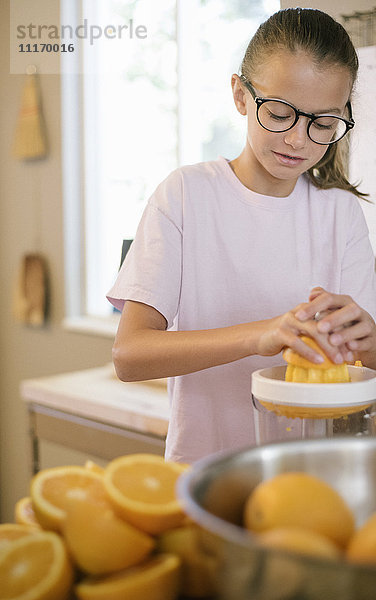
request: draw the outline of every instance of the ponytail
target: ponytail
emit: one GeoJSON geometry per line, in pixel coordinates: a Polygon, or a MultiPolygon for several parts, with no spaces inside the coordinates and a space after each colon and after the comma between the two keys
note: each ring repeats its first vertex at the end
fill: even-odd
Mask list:
{"type": "Polygon", "coordinates": [[[346,190],[351,192],[359,198],[369,201],[366,197],[370,194],[361,192],[357,189],[357,185],[351,184],[348,180],[347,169],[349,150],[349,139],[345,137],[337,143],[329,146],[326,152],[320,161],[315,166],[310,168],[307,172],[309,178],[316,187],[323,189],[338,188],[346,190]]]}

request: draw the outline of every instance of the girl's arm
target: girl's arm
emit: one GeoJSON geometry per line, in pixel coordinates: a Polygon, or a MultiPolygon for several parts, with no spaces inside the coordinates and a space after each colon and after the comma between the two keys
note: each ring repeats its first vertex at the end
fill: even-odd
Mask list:
{"type": "Polygon", "coordinates": [[[299,307],[275,318],[216,329],[189,331],[166,331],[166,321],[162,314],[149,305],[132,301],[125,301],[113,349],[113,358],[116,371],[120,379],[126,381],[135,381],[188,374],[204,369],[235,361],[254,354],[269,356],[278,354],[285,346],[289,346],[311,361],[318,363],[322,362],[323,358],[301,341],[298,335],[304,333],[313,336],[322,348],[337,362],[343,362],[343,356],[329,343],[327,334],[320,334],[317,330],[316,323],[312,320],[301,322],[296,319],[295,314],[299,307]]]}

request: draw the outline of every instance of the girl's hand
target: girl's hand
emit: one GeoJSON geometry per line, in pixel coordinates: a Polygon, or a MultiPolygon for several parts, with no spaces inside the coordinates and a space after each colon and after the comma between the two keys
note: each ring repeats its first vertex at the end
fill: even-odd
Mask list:
{"type": "Polygon", "coordinates": [[[319,333],[328,335],[329,343],[341,353],[346,361],[354,361],[354,353],[359,356],[364,364],[376,361],[376,326],[372,317],[347,295],[332,294],[322,288],[318,287],[311,291],[308,303],[300,306],[295,315],[296,319],[303,323],[309,321],[317,315],[319,319],[316,326],[319,333]],[[319,313],[324,316],[320,317],[319,313]]]}
{"type": "Polygon", "coordinates": [[[304,343],[299,336],[306,335],[315,339],[326,355],[335,363],[340,364],[345,361],[339,349],[330,343],[328,333],[318,331],[317,322],[312,318],[317,311],[315,310],[312,317],[308,317],[303,321],[296,318],[296,314],[306,309],[310,304],[300,304],[292,310],[280,316],[265,321],[253,322],[259,327],[257,348],[255,353],[266,356],[274,355],[278,353],[286,347],[289,347],[311,362],[318,364],[322,363],[324,359],[311,348],[304,343]]]}

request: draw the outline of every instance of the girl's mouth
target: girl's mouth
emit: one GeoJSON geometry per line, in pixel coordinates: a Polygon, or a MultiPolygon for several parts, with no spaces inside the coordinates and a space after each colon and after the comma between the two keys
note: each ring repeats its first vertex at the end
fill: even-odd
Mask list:
{"type": "Polygon", "coordinates": [[[295,165],[301,164],[302,161],[306,159],[303,158],[298,156],[294,156],[286,154],[279,153],[277,152],[273,152],[277,159],[281,164],[292,166],[297,166],[295,165]]]}

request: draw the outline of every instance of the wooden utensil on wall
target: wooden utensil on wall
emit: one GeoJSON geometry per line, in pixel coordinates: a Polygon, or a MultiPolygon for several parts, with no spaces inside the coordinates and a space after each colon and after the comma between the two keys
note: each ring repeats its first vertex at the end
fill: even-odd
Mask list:
{"type": "Polygon", "coordinates": [[[15,292],[14,305],[14,316],[17,321],[36,327],[42,326],[45,322],[48,308],[48,279],[47,266],[45,260],[40,254],[32,253],[27,253],[22,258],[15,292]]]}

